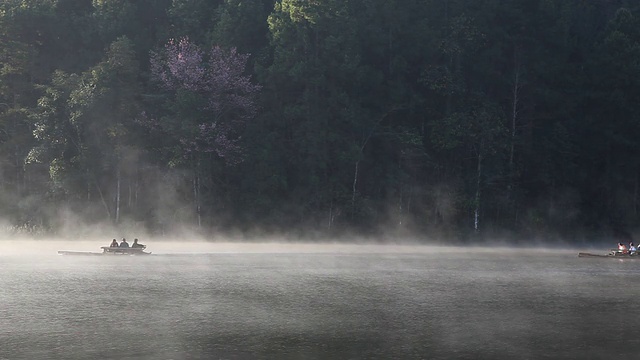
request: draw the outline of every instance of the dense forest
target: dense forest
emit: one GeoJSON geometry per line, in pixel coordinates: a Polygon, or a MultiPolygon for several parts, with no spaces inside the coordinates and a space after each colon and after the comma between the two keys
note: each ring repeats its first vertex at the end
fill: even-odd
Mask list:
{"type": "Polygon", "coordinates": [[[525,239],[574,240],[635,231],[640,219],[640,5],[637,1],[605,0],[1,0],[0,5],[0,216],[9,230],[34,234],[58,234],[80,225],[143,228],[151,234],[166,234],[185,228],[202,233],[281,234],[315,237],[349,234],[463,241],[503,237],[525,239]]]}

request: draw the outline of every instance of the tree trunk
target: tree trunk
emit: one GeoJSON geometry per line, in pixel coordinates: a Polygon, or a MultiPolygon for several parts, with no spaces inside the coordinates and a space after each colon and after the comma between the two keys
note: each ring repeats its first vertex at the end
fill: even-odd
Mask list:
{"type": "Polygon", "coordinates": [[[638,199],[638,191],[639,185],[638,172],[636,169],[636,172],[634,180],[634,189],[633,204],[634,216],[634,220],[637,219],[638,213],[638,205],[637,207],[638,199]]]}
{"type": "Polygon", "coordinates": [[[478,152],[477,161],[477,173],[476,190],[474,202],[474,230],[477,234],[479,231],[479,212],[481,200],[481,186],[482,164],[483,159],[482,154],[482,143],[478,152]]]}
{"type": "Polygon", "coordinates": [[[398,225],[402,226],[403,224],[403,191],[404,189],[401,183],[399,194],[400,192],[399,204],[398,208],[399,216],[398,225]]]}
{"type": "MultiPolygon", "coordinates": [[[[510,176],[513,176],[514,170],[514,159],[516,136],[517,125],[518,105],[519,101],[520,77],[520,69],[519,64],[516,64],[514,79],[514,85],[512,91],[512,97],[511,132],[511,138],[510,149],[509,164],[510,176]]],[[[512,186],[511,182],[509,185],[512,186]]]]}
{"type": "Polygon", "coordinates": [[[16,144],[15,149],[14,158],[15,158],[16,180],[16,184],[17,192],[18,196],[21,196],[24,188],[22,179],[25,177],[23,175],[24,171],[24,167],[22,167],[19,160],[20,158],[18,146],[16,144]]]}
{"type": "Polygon", "coordinates": [[[377,127],[382,121],[386,117],[394,111],[400,108],[393,108],[380,116],[380,117],[372,126],[362,140],[359,147],[359,151],[358,158],[355,163],[354,178],[352,188],[352,216],[355,210],[355,200],[357,192],[357,180],[359,172],[359,163],[364,152],[365,147],[375,131],[377,127]]]}
{"type": "Polygon", "coordinates": [[[353,178],[352,193],[352,207],[355,208],[355,202],[357,185],[357,181],[359,168],[359,161],[361,160],[357,160],[355,164],[354,179],[353,178]]]}
{"type": "Polygon", "coordinates": [[[333,225],[333,200],[331,200],[330,204],[329,213],[328,230],[331,230],[333,225]]]}
{"type": "Polygon", "coordinates": [[[115,213],[115,223],[118,224],[120,219],[120,212],[121,190],[121,174],[119,166],[116,171],[116,201],[115,208],[116,206],[115,213]]]}
{"type": "Polygon", "coordinates": [[[106,211],[109,220],[112,220],[108,204],[106,201],[102,192],[99,184],[95,178],[96,177],[90,176],[92,177],[99,195],[102,203],[106,211]]]}
{"type": "Polygon", "coordinates": [[[201,179],[200,178],[199,166],[197,163],[195,167],[195,172],[193,180],[193,184],[194,198],[196,214],[198,228],[200,228],[202,224],[201,213],[201,188],[200,183],[201,179]]]}
{"type": "MultiPolygon", "coordinates": [[[[514,75],[512,93],[511,132],[510,137],[510,147],[508,167],[507,199],[506,207],[510,207],[513,201],[513,193],[515,185],[516,174],[515,163],[515,148],[517,133],[517,128],[519,107],[521,82],[520,75],[520,64],[517,50],[514,50],[514,75]]],[[[514,209],[508,209],[506,214],[516,214],[516,215],[513,219],[514,223],[517,221],[517,211],[511,211],[514,209]]]]}

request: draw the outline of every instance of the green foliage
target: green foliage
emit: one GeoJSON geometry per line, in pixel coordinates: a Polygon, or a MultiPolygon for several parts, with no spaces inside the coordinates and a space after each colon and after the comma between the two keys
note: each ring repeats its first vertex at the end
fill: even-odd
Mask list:
{"type": "MultiPolygon", "coordinates": [[[[374,233],[383,229],[458,237],[472,231],[472,213],[479,212],[480,231],[511,231],[532,236],[570,235],[571,229],[636,228],[639,220],[640,148],[637,140],[640,135],[640,6],[628,1],[530,0],[458,0],[436,1],[406,0],[217,0],[8,0],[0,2],[0,185],[0,214],[20,224],[57,224],[47,207],[67,206],[91,221],[133,219],[144,223],[152,230],[164,231],[180,218],[202,229],[246,229],[253,225],[271,230],[309,227],[330,233],[346,230],[374,233]],[[234,168],[207,151],[185,153],[185,139],[198,140],[203,130],[198,126],[220,118],[233,125],[236,113],[228,107],[213,109],[205,93],[183,89],[164,92],[151,76],[150,53],[157,53],[168,40],[184,38],[207,49],[216,44],[250,55],[245,74],[263,86],[256,118],[234,131],[244,161],[234,168]]],[[[222,90],[220,96],[240,102],[231,89],[222,90]]]]}

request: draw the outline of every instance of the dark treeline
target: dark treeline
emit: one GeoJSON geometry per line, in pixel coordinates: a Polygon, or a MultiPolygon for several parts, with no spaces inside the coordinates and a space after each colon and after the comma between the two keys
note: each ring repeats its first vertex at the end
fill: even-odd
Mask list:
{"type": "Polygon", "coordinates": [[[640,7],[636,1],[608,0],[5,0],[0,3],[0,215],[14,229],[51,234],[77,223],[143,226],[152,233],[168,233],[180,225],[203,231],[248,231],[316,235],[358,234],[419,235],[423,238],[464,239],[470,236],[569,239],[632,231],[640,218],[640,7]]]}

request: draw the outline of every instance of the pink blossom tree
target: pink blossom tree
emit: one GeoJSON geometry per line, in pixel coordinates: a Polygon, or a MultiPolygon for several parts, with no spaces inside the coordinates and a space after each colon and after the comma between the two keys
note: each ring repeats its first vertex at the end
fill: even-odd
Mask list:
{"type": "Polygon", "coordinates": [[[193,189],[193,208],[199,228],[202,224],[202,191],[211,191],[215,188],[216,174],[223,175],[216,170],[216,163],[210,154],[215,154],[230,166],[242,162],[243,152],[239,141],[245,122],[254,117],[257,111],[256,98],[260,86],[253,84],[250,77],[244,74],[249,55],[237,53],[236,49],[224,50],[219,47],[213,47],[207,55],[198,46],[184,38],[179,40],[171,40],[158,52],[151,54],[151,72],[154,79],[158,80],[161,87],[168,92],[170,100],[162,105],[168,105],[165,112],[156,121],[149,114],[142,114],[138,121],[146,124],[152,132],[159,131],[162,135],[160,140],[173,142],[165,149],[179,150],[173,160],[187,161],[193,171],[192,185],[193,189]]]}
{"type": "Polygon", "coordinates": [[[239,143],[241,131],[245,122],[255,116],[257,109],[255,99],[260,86],[252,83],[250,76],[244,75],[249,54],[238,54],[236,49],[225,50],[219,47],[213,47],[206,58],[200,47],[183,38],[179,40],[170,40],[162,50],[151,54],[151,68],[152,76],[159,81],[162,88],[174,94],[176,102],[187,102],[182,107],[176,106],[175,118],[179,120],[180,124],[175,124],[175,129],[166,129],[170,133],[178,136],[186,155],[196,153],[209,153],[214,152],[228,163],[234,164],[242,160],[242,150],[239,143]],[[176,131],[177,127],[184,131],[176,131]]]}

